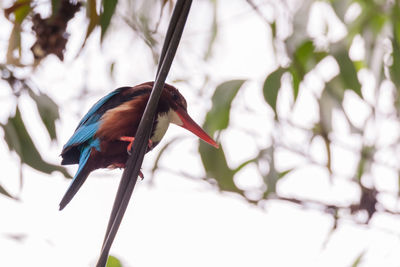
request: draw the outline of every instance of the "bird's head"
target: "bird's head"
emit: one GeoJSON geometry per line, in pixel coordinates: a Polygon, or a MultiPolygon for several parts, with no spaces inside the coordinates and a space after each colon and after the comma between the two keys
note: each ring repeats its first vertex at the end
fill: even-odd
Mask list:
{"type": "Polygon", "coordinates": [[[182,127],[188,130],[209,144],[217,148],[219,147],[217,143],[188,115],[187,108],[187,103],[185,99],[176,88],[170,85],[166,84],[165,85],[162,96],[163,99],[166,103],[169,108],[168,114],[170,122],[182,127]]]}

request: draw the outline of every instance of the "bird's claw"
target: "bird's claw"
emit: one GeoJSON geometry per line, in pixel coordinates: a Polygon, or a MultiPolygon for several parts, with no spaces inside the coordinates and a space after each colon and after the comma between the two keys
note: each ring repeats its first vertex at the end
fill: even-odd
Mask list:
{"type": "MultiPolygon", "coordinates": [[[[123,141],[130,142],[127,147],[127,152],[130,156],[131,154],[131,150],[133,143],[133,142],[135,138],[134,137],[124,136],[123,136],[118,140],[123,141]]],[[[151,139],[149,139],[148,142],[148,148],[151,149],[153,145],[153,143],[151,139]]]]}

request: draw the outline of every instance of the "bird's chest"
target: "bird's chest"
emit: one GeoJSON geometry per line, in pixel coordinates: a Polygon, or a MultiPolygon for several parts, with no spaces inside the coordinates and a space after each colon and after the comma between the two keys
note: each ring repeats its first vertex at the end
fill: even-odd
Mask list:
{"type": "Polygon", "coordinates": [[[165,134],[169,126],[170,121],[169,118],[168,113],[158,114],[157,119],[155,125],[155,130],[154,128],[153,133],[150,139],[153,143],[157,143],[161,141],[161,140],[165,134]]]}

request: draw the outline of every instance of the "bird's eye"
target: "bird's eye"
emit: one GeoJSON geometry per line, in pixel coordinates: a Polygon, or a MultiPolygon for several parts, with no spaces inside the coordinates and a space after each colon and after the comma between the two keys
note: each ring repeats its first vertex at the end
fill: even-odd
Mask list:
{"type": "Polygon", "coordinates": [[[179,97],[176,93],[172,93],[172,98],[175,102],[176,101],[180,98],[179,97]]]}

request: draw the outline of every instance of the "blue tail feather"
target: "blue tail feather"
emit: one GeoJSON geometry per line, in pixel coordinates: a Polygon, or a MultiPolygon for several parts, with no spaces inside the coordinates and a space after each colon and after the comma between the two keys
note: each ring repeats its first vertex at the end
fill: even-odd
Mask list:
{"type": "Polygon", "coordinates": [[[79,167],[70,185],[61,201],[59,205],[61,211],[67,204],[68,204],[75,195],[82,185],[92,170],[88,169],[87,165],[86,165],[91,154],[92,148],[99,150],[99,140],[97,139],[90,142],[90,145],[84,147],[81,152],[79,162],[79,167]]]}

